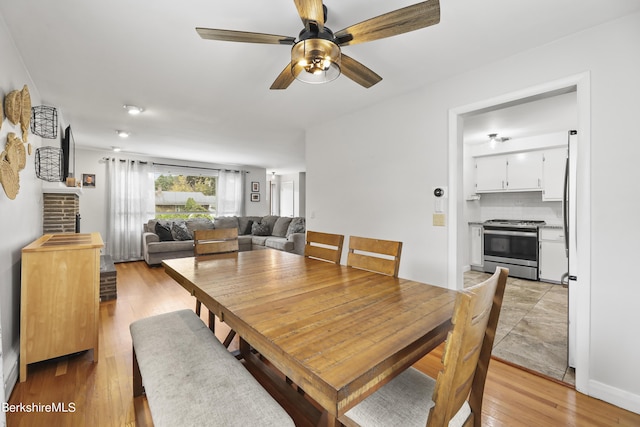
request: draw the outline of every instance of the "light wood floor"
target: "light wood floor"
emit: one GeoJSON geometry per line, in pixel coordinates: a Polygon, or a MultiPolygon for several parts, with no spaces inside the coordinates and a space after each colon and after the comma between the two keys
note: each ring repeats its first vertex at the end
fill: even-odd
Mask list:
{"type": "MultiPolygon", "coordinates": [[[[129,324],[139,318],[183,308],[194,308],[194,300],[159,268],[149,269],[144,262],[117,264],[118,300],[101,303],[100,346],[99,363],[93,364],[91,351],[28,366],[28,381],[16,385],[8,402],[13,405],[43,405],[64,403],[68,409],[72,402],[75,412],[58,413],[40,412],[6,414],[9,426],[152,426],[151,417],[144,397],[132,399],[132,360],[129,324]]],[[[490,365],[485,394],[483,413],[483,426],[640,426],[640,416],[578,393],[569,387],[537,376],[506,364],[493,360],[490,365]]],[[[418,368],[430,375],[435,375],[440,366],[441,347],[415,364],[418,368]]],[[[227,331],[223,325],[215,328],[220,338],[225,338],[227,331]]]]}

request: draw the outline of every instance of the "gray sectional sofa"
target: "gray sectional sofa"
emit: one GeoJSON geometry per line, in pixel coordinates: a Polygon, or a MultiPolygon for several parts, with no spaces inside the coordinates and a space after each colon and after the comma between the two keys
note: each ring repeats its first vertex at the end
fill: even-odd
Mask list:
{"type": "Polygon", "coordinates": [[[219,217],[212,221],[205,218],[196,218],[184,220],[161,220],[153,219],[144,224],[142,240],[144,260],[150,265],[160,265],[163,259],[168,259],[193,256],[193,231],[200,229],[227,228],[238,228],[239,236],[239,250],[244,251],[271,248],[303,255],[305,242],[305,219],[301,217],[294,218],[274,216],[219,217]]]}

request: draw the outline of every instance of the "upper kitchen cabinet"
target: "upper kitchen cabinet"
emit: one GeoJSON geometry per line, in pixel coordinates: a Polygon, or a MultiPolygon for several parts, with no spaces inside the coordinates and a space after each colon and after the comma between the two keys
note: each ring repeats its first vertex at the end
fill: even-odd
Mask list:
{"type": "Polygon", "coordinates": [[[507,189],[514,191],[534,191],[542,189],[543,156],[541,152],[537,151],[525,152],[507,155],[507,189]]]}
{"type": "Polygon", "coordinates": [[[561,201],[563,197],[564,185],[564,178],[567,155],[567,147],[559,147],[561,148],[548,149],[544,151],[543,158],[543,186],[542,201],[561,201]]]}
{"type": "Polygon", "coordinates": [[[476,192],[491,192],[506,190],[507,175],[506,162],[506,156],[489,156],[476,158],[475,167],[475,172],[476,192]]]}
{"type": "Polygon", "coordinates": [[[543,164],[543,156],[541,151],[515,153],[482,157],[475,158],[476,188],[476,193],[489,192],[514,191],[542,191],[543,164]]]}

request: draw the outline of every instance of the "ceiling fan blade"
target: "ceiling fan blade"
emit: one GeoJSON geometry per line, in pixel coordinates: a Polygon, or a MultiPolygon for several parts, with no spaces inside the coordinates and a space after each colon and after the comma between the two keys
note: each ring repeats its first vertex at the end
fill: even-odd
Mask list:
{"type": "Polygon", "coordinates": [[[382,78],[374,72],[359,62],[344,54],[341,54],[341,66],[340,64],[341,73],[355,82],[366,88],[368,88],[376,84],[382,80],[382,78]]]}
{"type": "Polygon", "coordinates": [[[295,80],[296,76],[304,69],[300,66],[295,66],[292,72],[291,63],[288,63],[273,83],[270,88],[272,90],[276,90],[285,89],[289,87],[291,83],[295,80]]]}
{"type": "Polygon", "coordinates": [[[283,36],[259,33],[228,30],[204,28],[196,28],[196,30],[200,36],[204,39],[225,41],[253,43],[276,44],[293,45],[295,42],[295,37],[283,36]]]}
{"type": "Polygon", "coordinates": [[[419,29],[436,24],[440,22],[440,9],[439,0],[429,0],[417,4],[396,10],[362,22],[336,32],[335,35],[337,42],[340,46],[349,45],[366,42],[401,34],[419,29]]]}
{"type": "Polygon", "coordinates": [[[322,0],[294,0],[296,7],[304,25],[307,30],[309,29],[309,22],[316,22],[320,30],[324,28],[325,19],[322,0]]]}

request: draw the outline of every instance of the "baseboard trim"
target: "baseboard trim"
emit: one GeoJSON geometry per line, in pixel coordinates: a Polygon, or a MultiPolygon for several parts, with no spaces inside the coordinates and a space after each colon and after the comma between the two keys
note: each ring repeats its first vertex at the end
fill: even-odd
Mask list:
{"type": "Polygon", "coordinates": [[[5,398],[7,402],[8,402],[12,392],[14,388],[17,383],[19,375],[19,370],[18,361],[16,360],[13,364],[6,378],[4,383],[5,393],[5,398]]]}
{"type": "Polygon", "coordinates": [[[635,413],[640,414],[640,395],[634,394],[630,392],[616,388],[598,381],[590,380],[589,383],[589,396],[599,399],[635,413]]]}

